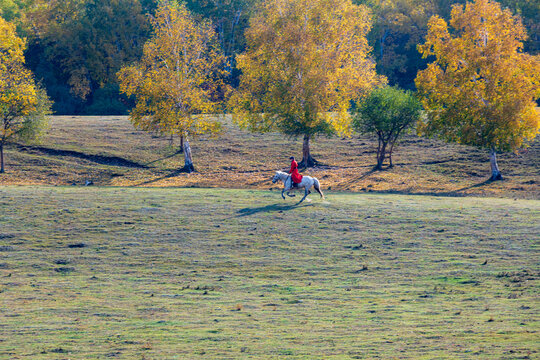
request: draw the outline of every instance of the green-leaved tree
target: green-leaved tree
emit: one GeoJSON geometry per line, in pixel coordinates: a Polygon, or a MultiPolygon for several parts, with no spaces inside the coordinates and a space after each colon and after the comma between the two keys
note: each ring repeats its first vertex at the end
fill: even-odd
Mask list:
{"type": "Polygon", "coordinates": [[[356,131],[365,134],[372,134],[376,135],[378,139],[377,158],[377,164],[375,169],[381,170],[385,159],[388,155],[389,163],[389,167],[393,167],[392,156],[395,146],[400,136],[408,129],[414,126],[421,115],[421,111],[422,107],[420,103],[412,93],[392,87],[385,87],[376,89],[372,92],[359,104],[353,120],[353,126],[356,131]]]}

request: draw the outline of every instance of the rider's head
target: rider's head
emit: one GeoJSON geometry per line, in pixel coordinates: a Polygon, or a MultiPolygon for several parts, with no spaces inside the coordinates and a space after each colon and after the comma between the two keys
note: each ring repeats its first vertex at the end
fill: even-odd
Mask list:
{"type": "Polygon", "coordinates": [[[292,156],[290,158],[291,161],[295,160],[295,158],[296,157],[292,156]]]}

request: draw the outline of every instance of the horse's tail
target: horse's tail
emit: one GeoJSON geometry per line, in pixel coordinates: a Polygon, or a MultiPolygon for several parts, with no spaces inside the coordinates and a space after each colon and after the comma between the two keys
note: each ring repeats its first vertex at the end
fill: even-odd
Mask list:
{"type": "Polygon", "coordinates": [[[320,194],[321,198],[325,198],[323,193],[322,192],[320,188],[320,184],[318,180],[319,179],[314,178],[314,187],[316,191],[320,194]]]}

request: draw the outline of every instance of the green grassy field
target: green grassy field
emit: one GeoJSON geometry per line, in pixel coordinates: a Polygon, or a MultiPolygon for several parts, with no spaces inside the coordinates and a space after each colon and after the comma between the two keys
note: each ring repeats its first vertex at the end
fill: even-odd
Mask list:
{"type": "Polygon", "coordinates": [[[538,247],[540,200],[435,197],[404,195],[329,193],[325,202],[311,194],[312,201],[295,207],[292,199],[283,202],[276,191],[150,188],[0,187],[0,359],[401,359],[531,359],[539,357],[539,286],[538,247]]]}

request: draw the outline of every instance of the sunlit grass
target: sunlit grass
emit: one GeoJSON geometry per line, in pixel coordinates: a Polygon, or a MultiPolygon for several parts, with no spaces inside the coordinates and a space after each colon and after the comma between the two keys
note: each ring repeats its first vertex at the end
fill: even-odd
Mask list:
{"type": "Polygon", "coordinates": [[[297,207],[280,199],[277,191],[237,190],[41,187],[0,187],[0,359],[88,359],[107,358],[138,359],[276,359],[359,359],[382,358],[439,359],[458,358],[497,359],[537,358],[538,354],[538,244],[540,201],[530,200],[462,198],[364,194],[328,193],[326,203],[312,195],[312,202],[297,207]]]}

